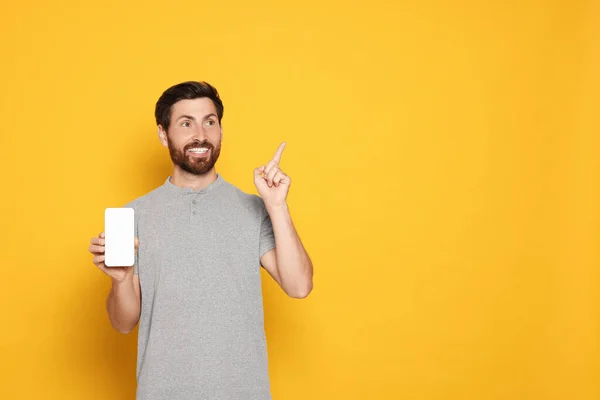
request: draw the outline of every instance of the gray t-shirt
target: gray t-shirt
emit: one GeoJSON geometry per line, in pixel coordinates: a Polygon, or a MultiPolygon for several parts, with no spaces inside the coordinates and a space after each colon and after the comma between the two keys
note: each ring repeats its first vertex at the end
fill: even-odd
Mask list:
{"type": "Polygon", "coordinates": [[[139,276],[141,288],[141,314],[138,333],[137,400],[179,399],[242,400],[271,400],[264,324],[260,267],[260,257],[275,247],[272,225],[263,201],[259,196],[244,193],[218,175],[217,180],[206,188],[196,191],[174,185],[168,177],[163,185],[126,205],[135,209],[136,231],[140,244],[134,269],[139,276]]]}

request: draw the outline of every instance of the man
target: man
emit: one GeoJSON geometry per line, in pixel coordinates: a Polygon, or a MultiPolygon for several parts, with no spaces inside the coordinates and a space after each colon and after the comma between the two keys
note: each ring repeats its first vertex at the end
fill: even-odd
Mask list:
{"type": "Polygon", "coordinates": [[[204,82],[184,82],[166,90],[156,104],[155,114],[160,142],[169,149],[174,171],[160,187],[126,205],[135,209],[136,233],[136,264],[132,267],[105,267],[104,262],[104,233],[92,239],[89,250],[94,256],[94,264],[112,278],[112,287],[107,300],[107,309],[111,325],[121,333],[130,333],[139,321],[137,373],[137,399],[149,400],[160,399],[260,400],[271,399],[263,316],[260,268],[261,265],[288,295],[295,298],[305,298],[312,290],[313,265],[294,227],[286,201],[291,181],[279,166],[285,142],[278,148],[272,161],[254,170],[254,182],[260,196],[245,193],[226,181],[215,169],[221,148],[223,105],[216,88],[204,82]]]}

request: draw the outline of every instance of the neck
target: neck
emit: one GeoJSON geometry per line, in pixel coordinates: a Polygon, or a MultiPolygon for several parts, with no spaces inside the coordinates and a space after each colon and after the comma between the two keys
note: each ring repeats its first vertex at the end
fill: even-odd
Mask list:
{"type": "Polygon", "coordinates": [[[200,190],[205,188],[217,180],[217,175],[216,171],[214,167],[206,173],[201,175],[195,175],[183,170],[179,166],[175,166],[173,172],[171,179],[171,183],[182,188],[191,188],[195,190],[200,190]]]}

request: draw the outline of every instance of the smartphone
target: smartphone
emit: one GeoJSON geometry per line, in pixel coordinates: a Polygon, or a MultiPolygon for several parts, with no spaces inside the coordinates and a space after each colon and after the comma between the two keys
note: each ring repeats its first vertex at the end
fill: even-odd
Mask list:
{"type": "Polygon", "coordinates": [[[134,220],[134,208],[105,208],[105,230],[105,265],[108,267],[124,267],[133,266],[135,262],[135,243],[134,220]]]}

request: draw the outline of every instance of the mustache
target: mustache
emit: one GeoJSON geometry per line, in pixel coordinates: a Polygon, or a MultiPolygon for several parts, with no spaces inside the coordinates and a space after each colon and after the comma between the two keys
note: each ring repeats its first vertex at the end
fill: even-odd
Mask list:
{"type": "Polygon", "coordinates": [[[205,141],[195,141],[185,146],[183,150],[185,151],[191,148],[198,147],[205,147],[209,149],[213,149],[215,147],[207,140],[203,140],[205,141]]]}

